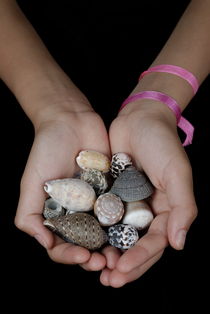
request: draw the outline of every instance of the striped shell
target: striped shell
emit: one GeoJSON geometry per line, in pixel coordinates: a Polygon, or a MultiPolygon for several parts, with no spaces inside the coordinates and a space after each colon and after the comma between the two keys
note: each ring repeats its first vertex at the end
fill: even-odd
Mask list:
{"type": "Polygon", "coordinates": [[[139,201],[125,203],[125,214],[122,221],[123,224],[129,224],[133,226],[139,230],[141,230],[148,227],[151,223],[154,217],[150,207],[143,199],[139,201]]]}
{"type": "Polygon", "coordinates": [[[115,154],[112,157],[111,165],[110,170],[111,173],[114,178],[117,178],[121,172],[123,172],[127,167],[132,165],[132,161],[130,156],[129,155],[125,153],[120,152],[115,154]]]}
{"type": "Polygon", "coordinates": [[[109,226],[108,233],[109,243],[113,246],[122,249],[128,249],[135,245],[135,244],[138,240],[139,239],[138,232],[134,226],[122,224],[118,224],[110,227],[109,226]]]}
{"type": "Polygon", "coordinates": [[[98,249],[107,242],[107,236],[105,232],[101,227],[97,220],[92,216],[86,213],[75,213],[59,217],[45,220],[44,225],[54,232],[66,241],[86,248],[90,250],[94,250],[98,249]]]}
{"type": "Polygon", "coordinates": [[[91,169],[95,169],[101,171],[105,173],[109,171],[110,166],[110,162],[109,158],[105,155],[101,153],[94,151],[88,150],[84,150],[83,152],[82,150],[76,158],[76,161],[79,167],[84,170],[91,169]]]}
{"type": "Polygon", "coordinates": [[[106,193],[99,196],[94,205],[94,212],[102,226],[110,226],[120,221],[124,213],[124,206],[120,198],[117,196],[111,193],[106,193]]]}
{"type": "Polygon", "coordinates": [[[130,166],[124,170],[114,182],[114,183],[110,191],[111,192],[117,195],[122,199],[120,200],[127,202],[131,202],[141,200],[146,198],[150,196],[153,192],[153,187],[148,178],[142,173],[132,166],[130,166]]]}
{"type": "Polygon", "coordinates": [[[44,188],[47,193],[57,202],[66,209],[68,214],[71,211],[88,211],[92,209],[96,198],[95,192],[93,188],[87,183],[82,180],[74,178],[68,178],[62,179],[53,180],[46,182],[44,188]]]}
{"type": "Polygon", "coordinates": [[[65,215],[65,209],[58,203],[53,199],[52,198],[48,198],[45,202],[44,208],[43,215],[46,219],[51,218],[53,218],[59,216],[65,215]]]}

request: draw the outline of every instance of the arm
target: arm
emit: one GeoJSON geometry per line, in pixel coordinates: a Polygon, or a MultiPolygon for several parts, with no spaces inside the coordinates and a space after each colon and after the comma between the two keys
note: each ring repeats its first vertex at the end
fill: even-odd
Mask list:
{"type": "Polygon", "coordinates": [[[67,264],[78,263],[88,270],[101,270],[105,265],[106,261],[103,255],[98,253],[91,253],[84,248],[67,243],[55,236],[44,227],[42,213],[46,195],[43,189],[44,181],[55,178],[71,177],[75,172],[75,158],[80,150],[87,148],[102,152],[109,155],[109,144],[106,129],[101,119],[93,110],[87,99],[71,81],[54,60],[36,33],[19,8],[14,0],[0,0],[0,76],[14,94],[35,127],[35,138],[21,182],[20,195],[15,221],[17,227],[35,238],[47,249],[49,255],[54,261],[67,264]]]}
{"type": "Polygon", "coordinates": [[[62,110],[67,111],[75,111],[90,110],[91,107],[86,98],[72,82],[69,78],[58,65],[52,57],[35,31],[22,12],[19,8],[15,0],[0,0],[0,77],[12,91],[28,116],[35,125],[39,120],[39,123],[49,115],[53,115],[62,110]],[[53,99],[50,105],[44,100],[53,99]]]}
{"type": "MultiPolygon", "coordinates": [[[[125,253],[116,261],[114,270],[106,269],[102,272],[101,280],[104,284],[119,287],[130,281],[137,279],[159,259],[168,243],[176,249],[183,249],[187,232],[197,215],[197,210],[193,190],[192,172],[189,161],[176,132],[176,120],[174,115],[168,107],[160,102],[145,99],[133,101],[122,109],[110,127],[110,138],[112,153],[122,151],[126,152],[135,158],[136,164],[141,165],[155,186],[156,190],[151,201],[151,205],[156,216],[147,233],[134,247],[125,253]]],[[[192,72],[198,79],[200,83],[208,76],[210,68],[210,38],[209,34],[210,24],[210,0],[192,0],[166,44],[152,64],[152,66],[160,64],[171,64],[183,67],[192,72]]],[[[165,73],[152,73],[145,76],[137,85],[131,94],[146,90],[156,90],[172,96],[179,104],[183,111],[193,97],[193,93],[189,84],[177,76],[165,73]]]]}

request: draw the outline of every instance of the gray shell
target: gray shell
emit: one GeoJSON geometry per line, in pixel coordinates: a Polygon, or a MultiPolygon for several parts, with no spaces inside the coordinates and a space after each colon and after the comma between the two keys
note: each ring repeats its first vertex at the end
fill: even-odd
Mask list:
{"type": "Polygon", "coordinates": [[[132,161],[130,156],[129,155],[125,153],[119,153],[121,152],[114,154],[112,157],[111,165],[110,167],[110,171],[113,177],[116,178],[118,177],[120,173],[124,171],[127,167],[132,165],[132,161]]]}
{"type": "Polygon", "coordinates": [[[57,202],[52,198],[48,198],[45,202],[44,207],[43,216],[47,219],[65,215],[65,209],[57,202]]]}
{"type": "Polygon", "coordinates": [[[148,197],[152,194],[154,190],[152,185],[148,178],[141,172],[136,169],[135,167],[131,166],[130,166],[122,172],[116,180],[115,180],[113,185],[110,191],[120,197],[123,201],[127,202],[131,202],[140,200],[144,199],[148,197]]]}
{"type": "Polygon", "coordinates": [[[99,195],[106,192],[105,191],[108,189],[108,184],[107,175],[96,169],[88,169],[86,170],[81,172],[80,176],[80,180],[81,179],[88,183],[92,186],[96,193],[96,195],[99,195]]]}
{"type": "Polygon", "coordinates": [[[122,249],[128,249],[135,245],[139,238],[138,232],[136,228],[130,225],[121,224],[117,224],[117,225],[112,226],[108,229],[108,233],[109,243],[113,246],[122,249]]]}
{"type": "Polygon", "coordinates": [[[55,218],[45,220],[44,225],[54,232],[66,241],[86,248],[90,250],[95,250],[100,248],[107,240],[107,236],[105,232],[101,227],[98,221],[94,217],[89,214],[85,213],[75,213],[73,214],[69,214],[55,218]]]}

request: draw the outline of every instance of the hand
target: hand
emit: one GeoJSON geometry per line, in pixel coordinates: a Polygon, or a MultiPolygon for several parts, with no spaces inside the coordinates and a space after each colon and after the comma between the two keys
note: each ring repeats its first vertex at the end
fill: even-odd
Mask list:
{"type": "Polygon", "coordinates": [[[146,271],[160,258],[169,242],[172,247],[178,250],[183,249],[186,233],[197,214],[197,210],[193,192],[193,184],[190,164],[176,132],[176,122],[172,112],[163,104],[146,100],[129,103],[119,114],[117,118],[112,122],[110,129],[110,142],[112,154],[119,152],[125,152],[132,156],[138,168],[142,168],[149,177],[155,188],[155,192],[151,199],[151,204],[155,217],[147,233],[138,241],[134,247],[130,249],[120,256],[117,250],[107,248],[103,251],[107,259],[107,265],[112,264],[111,270],[108,267],[103,270],[101,276],[101,282],[105,285],[110,285],[114,287],[120,287],[129,282],[138,278],[146,271]]]}
{"type": "Polygon", "coordinates": [[[106,262],[105,257],[101,254],[96,252],[91,254],[87,249],[67,243],[55,235],[44,226],[42,214],[44,202],[47,196],[43,189],[45,181],[53,179],[68,177],[72,177],[76,169],[75,158],[81,149],[90,149],[99,151],[109,156],[109,145],[107,133],[104,125],[101,119],[92,109],[89,108],[80,112],[65,112],[57,113],[55,117],[51,117],[50,120],[45,119],[36,129],[34,143],[22,178],[20,198],[15,221],[16,226],[23,231],[36,238],[46,249],[51,259],[57,262],[68,264],[81,264],[84,269],[91,270],[100,270],[105,267],[106,262]]]}

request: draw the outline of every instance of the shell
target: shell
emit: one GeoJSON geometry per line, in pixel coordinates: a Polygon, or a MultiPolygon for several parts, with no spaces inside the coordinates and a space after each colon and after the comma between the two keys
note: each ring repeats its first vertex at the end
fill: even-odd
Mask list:
{"type": "Polygon", "coordinates": [[[94,250],[99,249],[102,245],[106,243],[108,238],[105,232],[101,227],[97,220],[89,214],[85,213],[76,213],[49,219],[44,221],[44,225],[54,232],[66,241],[86,248],[90,250],[94,250]]]}
{"type": "Polygon", "coordinates": [[[120,152],[115,154],[112,157],[111,165],[110,170],[111,173],[114,178],[117,178],[121,172],[123,172],[127,167],[132,165],[132,161],[130,156],[129,155],[125,153],[120,152]]]}
{"type": "Polygon", "coordinates": [[[76,161],[79,167],[84,170],[91,169],[95,169],[101,171],[105,173],[109,171],[110,166],[110,162],[109,158],[105,155],[101,153],[94,151],[88,150],[84,150],[83,152],[82,150],[76,158],[76,161]]]}
{"type": "Polygon", "coordinates": [[[98,170],[94,169],[89,169],[85,171],[82,171],[80,175],[80,179],[83,180],[88,183],[92,186],[96,193],[96,195],[99,195],[105,192],[108,188],[108,182],[106,174],[105,174],[98,170]]]}
{"type": "Polygon", "coordinates": [[[124,206],[120,198],[114,194],[110,193],[106,193],[104,194],[99,196],[94,205],[94,212],[102,226],[110,226],[120,221],[124,213],[124,206]]]}
{"type": "Polygon", "coordinates": [[[48,181],[45,183],[44,190],[57,202],[67,210],[67,214],[70,211],[87,211],[92,210],[96,199],[95,191],[89,184],[82,180],[74,178],[67,178],[65,179],[60,179],[48,181]]]}
{"type": "Polygon", "coordinates": [[[46,219],[51,218],[57,217],[60,216],[65,215],[65,209],[58,203],[53,199],[51,198],[49,198],[45,201],[43,215],[46,219]]]}
{"type": "Polygon", "coordinates": [[[135,245],[139,238],[138,232],[136,228],[130,225],[120,224],[119,224],[109,227],[108,232],[109,243],[113,246],[122,249],[128,249],[135,245]]]}
{"type": "Polygon", "coordinates": [[[131,202],[125,203],[125,214],[122,221],[123,224],[129,224],[133,226],[139,230],[141,230],[148,227],[151,223],[154,217],[150,207],[149,206],[145,201],[141,200],[142,201],[131,202]]]}
{"type": "Polygon", "coordinates": [[[153,192],[153,187],[148,178],[142,173],[132,166],[130,166],[124,170],[114,182],[114,183],[110,191],[111,192],[119,196],[122,200],[123,201],[127,202],[131,202],[141,200],[146,198],[150,196],[153,192]]]}

